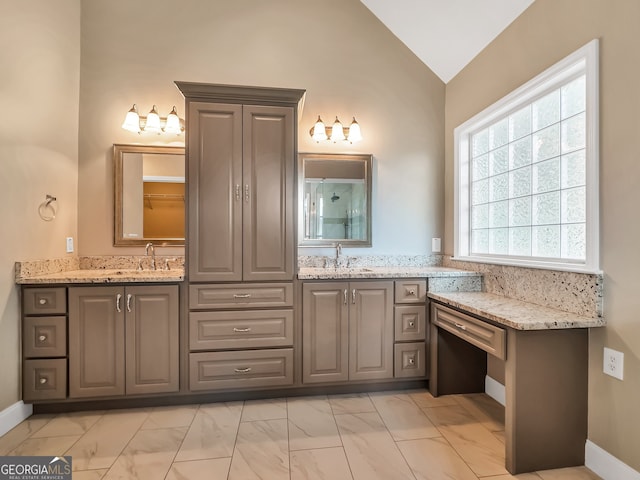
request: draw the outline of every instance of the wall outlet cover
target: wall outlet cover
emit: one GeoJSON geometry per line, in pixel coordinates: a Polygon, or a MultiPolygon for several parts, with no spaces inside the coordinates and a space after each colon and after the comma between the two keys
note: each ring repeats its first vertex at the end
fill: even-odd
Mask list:
{"type": "Polygon", "coordinates": [[[441,251],[441,239],[439,238],[432,238],[432,253],[440,253],[441,251]]]}
{"type": "Polygon", "coordinates": [[[603,371],[604,373],[620,380],[623,380],[624,358],[624,353],[605,347],[604,349],[603,364],[603,371]]]}
{"type": "Polygon", "coordinates": [[[66,240],[66,252],[68,253],[72,253],[74,250],[74,244],[73,237],[67,237],[66,240]]]}

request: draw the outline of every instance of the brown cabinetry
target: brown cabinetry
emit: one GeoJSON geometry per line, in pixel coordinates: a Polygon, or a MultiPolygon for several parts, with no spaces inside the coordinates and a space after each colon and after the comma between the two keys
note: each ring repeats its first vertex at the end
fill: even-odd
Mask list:
{"type": "Polygon", "coordinates": [[[179,324],[178,287],[174,285],[145,286],[69,287],[69,398],[78,398],[174,392],[178,391],[179,347],[178,328],[179,324]]]}
{"type": "Polygon", "coordinates": [[[62,287],[48,287],[42,288],[26,287],[22,290],[23,300],[22,338],[23,364],[23,400],[27,402],[66,399],[67,385],[67,312],[66,289],[62,287]]]}
{"type": "Polygon", "coordinates": [[[425,304],[426,300],[427,281],[423,279],[415,280],[395,280],[394,331],[395,335],[394,354],[394,377],[399,378],[414,378],[425,377],[427,360],[426,355],[427,323],[426,318],[427,312],[425,304]]]}
{"type": "Polygon", "coordinates": [[[303,383],[336,382],[350,380],[369,380],[393,378],[393,334],[394,330],[393,309],[393,281],[375,281],[371,282],[333,282],[303,283],[303,383]]]}

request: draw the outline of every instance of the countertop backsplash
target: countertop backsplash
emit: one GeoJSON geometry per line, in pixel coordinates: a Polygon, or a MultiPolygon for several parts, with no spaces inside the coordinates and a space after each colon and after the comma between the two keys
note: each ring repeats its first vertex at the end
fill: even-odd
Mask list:
{"type": "Polygon", "coordinates": [[[443,266],[479,272],[483,275],[484,291],[527,302],[568,312],[587,317],[601,317],[603,310],[603,274],[591,274],[488,264],[482,263],[458,261],[446,256],[443,262],[443,266]]]}
{"type": "Polygon", "coordinates": [[[442,255],[372,255],[354,256],[342,255],[337,259],[335,255],[331,256],[311,255],[298,255],[298,264],[299,268],[334,268],[339,267],[343,268],[360,267],[411,267],[442,266],[442,255]]]}

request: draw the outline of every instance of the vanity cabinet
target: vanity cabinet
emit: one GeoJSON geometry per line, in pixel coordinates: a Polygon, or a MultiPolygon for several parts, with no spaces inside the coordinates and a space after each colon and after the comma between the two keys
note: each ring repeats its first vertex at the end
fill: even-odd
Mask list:
{"type": "Polygon", "coordinates": [[[425,377],[427,370],[426,344],[427,336],[427,316],[426,303],[427,281],[422,279],[416,280],[395,280],[394,330],[394,377],[399,378],[408,378],[425,377]]]}
{"type": "Polygon", "coordinates": [[[22,290],[23,300],[22,336],[23,366],[23,401],[28,402],[65,399],[67,390],[67,308],[66,291],[64,287],[48,287],[42,288],[26,287],[22,290]]]}
{"type": "Polygon", "coordinates": [[[314,383],[337,382],[352,380],[368,380],[393,378],[393,342],[394,332],[393,299],[394,286],[392,281],[360,282],[312,282],[303,284],[302,344],[303,370],[303,383],[314,383]]]}
{"type": "Polygon", "coordinates": [[[69,398],[77,398],[177,392],[179,388],[179,314],[177,285],[163,285],[141,286],[119,286],[69,287],[69,398]]]}

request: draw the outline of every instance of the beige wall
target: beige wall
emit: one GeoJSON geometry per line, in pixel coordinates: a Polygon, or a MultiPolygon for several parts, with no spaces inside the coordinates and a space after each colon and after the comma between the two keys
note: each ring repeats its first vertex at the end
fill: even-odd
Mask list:
{"type": "Polygon", "coordinates": [[[640,100],[637,81],[640,77],[640,31],[638,27],[640,4],[637,0],[538,0],[446,86],[446,216],[446,253],[453,253],[453,129],[472,116],[592,39],[600,38],[600,95],[601,267],[605,273],[604,290],[604,315],[609,323],[606,328],[592,330],[590,338],[589,393],[589,439],[635,469],[640,471],[640,417],[637,413],[637,404],[640,397],[640,324],[637,319],[640,303],[638,299],[639,278],[636,270],[640,262],[640,225],[635,208],[640,204],[640,148],[638,144],[640,100]],[[602,373],[603,345],[622,351],[625,355],[625,380],[621,382],[602,373]]]}
{"type": "Polygon", "coordinates": [[[0,351],[0,411],[20,400],[19,296],[14,281],[14,261],[65,257],[65,236],[76,236],[77,222],[77,147],[80,56],[80,0],[22,0],[18,2],[3,2],[0,17],[0,62],[2,69],[0,81],[0,104],[2,112],[2,127],[0,131],[0,210],[2,214],[2,227],[0,233],[0,351]],[[57,216],[53,221],[45,222],[38,215],[38,207],[45,199],[46,193],[57,197],[57,216]]]}
{"type": "Polygon", "coordinates": [[[357,253],[387,253],[428,254],[431,236],[441,236],[443,227],[444,84],[372,15],[358,0],[326,0],[319,9],[317,2],[293,0],[236,0],[164,2],[153,0],[82,1],[82,74],[80,107],[79,230],[81,255],[140,253],[140,248],[112,248],[112,203],[111,143],[163,143],[162,137],[132,134],[119,128],[126,112],[134,102],[145,115],[154,103],[164,117],[174,104],[184,117],[184,100],[173,84],[174,80],[299,88],[308,90],[300,126],[299,145],[300,152],[345,153],[373,153],[374,159],[373,249],[358,249],[357,253]],[[353,146],[314,143],[307,132],[320,113],[329,124],[336,114],[347,124],[355,114],[362,128],[364,141],[353,146]]]}

